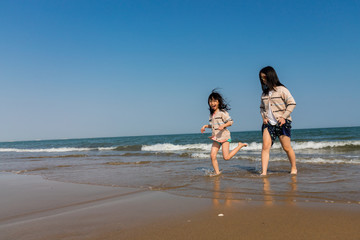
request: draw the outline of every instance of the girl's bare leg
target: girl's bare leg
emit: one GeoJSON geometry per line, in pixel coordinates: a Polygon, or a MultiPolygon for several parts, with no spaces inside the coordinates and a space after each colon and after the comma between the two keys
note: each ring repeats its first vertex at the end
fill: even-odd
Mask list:
{"type": "Polygon", "coordinates": [[[262,171],[261,175],[264,176],[268,175],[267,174],[267,171],[270,154],[271,143],[272,143],[271,137],[268,130],[264,128],[263,133],[263,143],[261,155],[262,165],[262,171]]]}
{"type": "Polygon", "coordinates": [[[291,139],[287,136],[283,135],[279,137],[279,139],[283,148],[287,155],[291,165],[291,174],[297,174],[296,160],[296,156],[294,151],[292,147],[291,146],[291,139]]]}
{"type": "Polygon", "coordinates": [[[215,172],[215,174],[220,174],[217,158],[217,154],[220,148],[220,144],[219,144],[215,142],[213,142],[210,155],[211,157],[212,164],[215,172]]]}
{"type": "Polygon", "coordinates": [[[239,142],[237,147],[235,147],[229,154],[229,149],[230,143],[228,142],[224,142],[222,145],[222,151],[224,160],[229,160],[243,147],[248,145],[245,143],[243,143],[239,142]]]}

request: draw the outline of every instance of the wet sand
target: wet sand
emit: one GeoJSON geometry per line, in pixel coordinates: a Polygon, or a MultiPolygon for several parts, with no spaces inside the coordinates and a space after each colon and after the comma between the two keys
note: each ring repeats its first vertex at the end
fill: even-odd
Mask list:
{"type": "Polygon", "coordinates": [[[184,197],[174,195],[164,192],[145,189],[110,187],[57,182],[45,180],[39,176],[30,176],[11,174],[0,174],[0,240],[18,239],[120,239],[271,239],[360,239],[360,204],[322,203],[300,203],[292,201],[273,201],[264,197],[265,201],[245,201],[225,199],[184,197]]]}

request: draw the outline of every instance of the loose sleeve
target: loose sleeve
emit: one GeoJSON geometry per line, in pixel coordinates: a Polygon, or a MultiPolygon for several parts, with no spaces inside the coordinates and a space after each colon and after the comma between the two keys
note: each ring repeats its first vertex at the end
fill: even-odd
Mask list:
{"type": "Polygon", "coordinates": [[[209,117],[209,125],[211,129],[213,125],[211,114],[209,117]]]}
{"type": "Polygon", "coordinates": [[[263,119],[266,119],[266,112],[265,105],[263,99],[263,95],[261,96],[260,107],[260,113],[263,119]]]}
{"type": "Polygon", "coordinates": [[[295,109],[296,105],[295,99],[293,97],[290,92],[287,88],[283,88],[282,93],[282,97],[285,103],[286,107],[286,109],[282,117],[285,119],[287,119],[293,111],[295,109]]]}
{"type": "Polygon", "coordinates": [[[232,122],[233,124],[233,121],[231,117],[228,112],[224,111],[223,113],[222,111],[222,119],[225,125],[227,122],[232,122]]]}

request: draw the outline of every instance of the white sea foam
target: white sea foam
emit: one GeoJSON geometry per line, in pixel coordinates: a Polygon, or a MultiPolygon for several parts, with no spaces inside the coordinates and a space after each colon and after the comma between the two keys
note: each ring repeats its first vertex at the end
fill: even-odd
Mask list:
{"type": "MultiPolygon", "coordinates": [[[[342,147],[349,146],[360,146],[360,141],[334,141],[314,142],[316,141],[300,142],[292,141],[291,143],[294,150],[318,149],[342,147]]],[[[247,151],[245,150],[261,151],[262,147],[262,143],[259,143],[251,142],[248,147],[241,149],[247,151]]],[[[272,149],[281,149],[281,145],[278,140],[272,147],[272,149]]]]}
{"type": "Polygon", "coordinates": [[[307,142],[294,142],[293,146],[294,150],[311,149],[315,149],[332,148],[336,147],[353,146],[360,146],[360,141],[329,141],[321,142],[309,141],[307,142]]]}
{"type": "MultiPolygon", "coordinates": [[[[360,159],[357,159],[353,158],[349,159],[337,158],[338,159],[330,158],[323,158],[319,157],[309,158],[298,157],[297,160],[298,163],[303,163],[324,164],[360,164],[360,159]]],[[[210,159],[210,154],[208,153],[195,153],[191,154],[192,159],[193,158],[200,159],[210,159]]],[[[279,162],[285,161],[283,162],[288,162],[288,160],[286,156],[282,157],[272,157],[270,158],[270,162],[279,162]]],[[[261,162],[261,158],[260,156],[256,157],[257,156],[254,157],[244,156],[244,159],[257,162],[261,162]]],[[[221,158],[221,154],[219,153],[217,158],[221,158]]],[[[234,159],[235,159],[239,158],[235,156],[234,159]]]]}
{"type": "Polygon", "coordinates": [[[177,151],[193,150],[197,150],[210,151],[211,149],[211,144],[192,144],[180,145],[176,145],[168,143],[163,143],[165,144],[146,145],[142,146],[141,150],[144,151],[156,151],[160,152],[177,151]]]}
{"type": "MultiPolygon", "coordinates": [[[[162,144],[148,145],[142,146],[141,151],[155,151],[159,152],[178,151],[192,150],[211,151],[211,144],[194,144],[178,145],[167,143],[162,144]]],[[[317,149],[331,148],[349,146],[360,146],[360,141],[333,141],[316,142],[312,141],[306,142],[297,142],[293,141],[292,146],[294,150],[317,149]]],[[[242,151],[261,151],[262,147],[262,143],[253,142],[249,143],[247,147],[242,148],[242,151]]],[[[281,149],[281,145],[278,140],[272,147],[272,149],[281,149]]],[[[230,149],[237,147],[237,143],[230,143],[230,149]]]]}
{"type": "Polygon", "coordinates": [[[7,148],[0,148],[0,152],[11,152],[30,153],[34,153],[45,152],[49,153],[54,152],[65,152],[84,151],[88,151],[95,150],[97,149],[87,148],[69,148],[66,147],[62,148],[57,148],[39,149],[25,149],[7,148]]]}
{"type": "Polygon", "coordinates": [[[101,147],[94,150],[105,151],[109,151],[114,150],[118,147],[101,147]]]}
{"type": "Polygon", "coordinates": [[[297,158],[297,162],[306,163],[324,164],[360,164],[360,160],[358,159],[326,159],[318,157],[319,158],[297,158]]]}
{"type": "MultiPolygon", "coordinates": [[[[161,143],[163,144],[145,145],[141,146],[141,151],[160,152],[177,152],[186,151],[202,153],[203,152],[210,152],[212,144],[210,143],[185,144],[183,145],[167,143],[161,143]]],[[[303,142],[297,142],[293,141],[292,146],[295,151],[304,150],[309,150],[331,148],[343,147],[347,146],[352,147],[360,147],[360,140],[356,140],[354,141],[331,141],[317,142],[313,141],[303,142]]],[[[48,148],[32,149],[10,148],[0,148],[0,152],[12,152],[29,153],[48,152],[48,153],[55,152],[68,152],[91,151],[111,151],[116,149],[116,147],[81,148],[71,147],[62,147],[58,148],[48,148]]],[[[247,147],[243,147],[241,151],[251,151],[260,152],[262,148],[262,143],[256,142],[250,142],[247,147]]],[[[281,149],[281,144],[277,140],[271,149],[281,149]]],[[[230,150],[236,147],[238,143],[234,142],[230,144],[230,150]]]]}
{"type": "MultiPolygon", "coordinates": [[[[210,151],[212,146],[212,144],[194,144],[178,145],[167,143],[163,143],[165,144],[146,145],[142,146],[141,150],[144,151],[168,152],[171,151],[210,151]]],[[[248,144],[250,145],[241,149],[243,150],[261,150],[262,146],[262,143],[256,143],[255,142],[248,144]]],[[[238,143],[230,143],[230,149],[236,148],[237,144],[238,143]]],[[[274,144],[274,146],[280,148],[280,145],[274,144]]]]}
{"type": "Polygon", "coordinates": [[[192,159],[193,158],[197,158],[206,159],[210,158],[210,154],[208,153],[195,153],[191,154],[192,159]]]}

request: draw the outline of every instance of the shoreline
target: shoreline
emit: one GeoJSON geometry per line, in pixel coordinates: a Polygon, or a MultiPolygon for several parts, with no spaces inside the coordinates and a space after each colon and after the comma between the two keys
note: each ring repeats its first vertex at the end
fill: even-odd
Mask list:
{"type": "Polygon", "coordinates": [[[0,224],[1,239],[125,239],[257,239],[265,237],[267,239],[357,239],[360,234],[360,206],[356,204],[324,203],[311,203],[260,201],[245,201],[224,199],[183,197],[160,191],[141,190],[133,188],[123,188],[59,182],[46,180],[40,176],[9,174],[0,174],[1,203],[0,224]]]}

